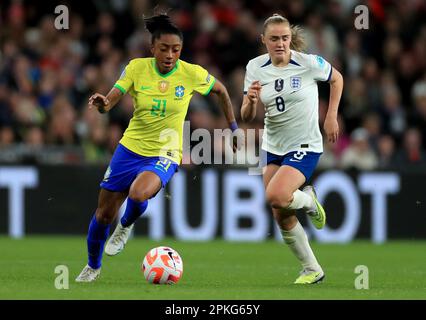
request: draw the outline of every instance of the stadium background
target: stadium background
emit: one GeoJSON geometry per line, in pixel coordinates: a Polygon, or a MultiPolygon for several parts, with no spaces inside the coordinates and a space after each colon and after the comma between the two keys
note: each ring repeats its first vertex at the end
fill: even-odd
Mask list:
{"type": "MultiPolygon", "coordinates": [[[[274,13],[280,13],[304,28],[308,46],[306,52],[320,54],[343,73],[345,84],[339,115],[341,135],[335,146],[326,143],[314,181],[329,213],[327,231],[316,233],[302,214],[300,218],[314,242],[338,242],[351,243],[356,239],[379,243],[397,239],[416,240],[421,249],[426,238],[425,197],[421,183],[426,177],[426,26],[425,21],[426,3],[420,0],[402,1],[381,0],[267,1],[148,1],[134,0],[84,1],[42,1],[7,0],[0,3],[0,230],[3,239],[29,237],[35,235],[85,235],[89,221],[97,202],[98,184],[133,111],[131,99],[127,94],[108,116],[87,109],[87,98],[94,92],[107,93],[131,58],[149,56],[150,35],[143,29],[142,14],[151,15],[155,6],[170,9],[169,14],[185,35],[181,59],[202,65],[224,83],[229,91],[240,127],[262,129],[264,109],[260,106],[254,123],[244,124],[239,120],[245,64],[251,59],[264,52],[259,36],[264,19],[274,13]],[[357,30],[354,26],[354,7],[361,4],[369,7],[369,29],[357,30]],[[55,30],[55,7],[60,4],[69,8],[69,30],[55,30]]],[[[165,239],[214,241],[218,239],[262,242],[279,236],[273,225],[264,197],[260,176],[250,176],[245,165],[204,165],[184,164],[169,186],[150,205],[147,213],[136,226],[135,235],[158,240],[165,239]]],[[[195,95],[191,102],[187,118],[193,130],[197,128],[226,128],[227,124],[215,100],[195,95]]],[[[327,108],[328,86],[320,83],[320,114],[321,128],[327,108]]],[[[214,142],[211,147],[218,153],[224,153],[223,144],[214,142]]],[[[257,143],[248,147],[259,151],[257,143]]],[[[189,153],[183,156],[190,162],[189,153]]]]}

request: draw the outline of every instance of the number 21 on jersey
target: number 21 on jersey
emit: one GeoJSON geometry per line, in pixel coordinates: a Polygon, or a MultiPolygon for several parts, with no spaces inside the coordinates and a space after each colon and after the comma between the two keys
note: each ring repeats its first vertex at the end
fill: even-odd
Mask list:
{"type": "Polygon", "coordinates": [[[155,99],[153,99],[153,102],[156,103],[152,105],[151,114],[151,115],[156,116],[165,117],[166,108],[167,100],[155,99]]]}
{"type": "Polygon", "coordinates": [[[167,171],[172,163],[171,160],[170,160],[166,158],[161,158],[156,162],[155,167],[162,170],[162,171],[167,172],[167,171]]]}

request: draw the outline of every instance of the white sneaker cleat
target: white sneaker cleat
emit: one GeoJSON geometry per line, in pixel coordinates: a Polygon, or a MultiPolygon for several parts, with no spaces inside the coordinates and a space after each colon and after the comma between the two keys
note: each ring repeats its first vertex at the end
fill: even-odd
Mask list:
{"type": "Polygon", "coordinates": [[[128,227],[123,227],[119,221],[116,228],[107,243],[105,247],[105,253],[110,256],[112,256],[116,255],[122,251],[128,239],[133,228],[133,224],[128,227]]]}
{"type": "Polygon", "coordinates": [[[86,265],[83,269],[79,276],[74,280],[77,282],[92,282],[96,280],[100,275],[101,268],[95,269],[92,268],[88,265],[86,265]]]}

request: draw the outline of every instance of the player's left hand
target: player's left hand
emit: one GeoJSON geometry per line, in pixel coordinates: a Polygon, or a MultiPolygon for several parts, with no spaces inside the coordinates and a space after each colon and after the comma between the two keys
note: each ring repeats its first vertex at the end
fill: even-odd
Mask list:
{"type": "Polygon", "coordinates": [[[337,119],[333,117],[326,117],[325,121],[324,122],[324,131],[325,131],[328,142],[334,143],[337,141],[339,133],[339,127],[337,119]]]}
{"type": "Polygon", "coordinates": [[[245,142],[245,135],[243,129],[239,128],[232,132],[232,146],[234,154],[237,150],[239,150],[244,146],[245,142]]]}

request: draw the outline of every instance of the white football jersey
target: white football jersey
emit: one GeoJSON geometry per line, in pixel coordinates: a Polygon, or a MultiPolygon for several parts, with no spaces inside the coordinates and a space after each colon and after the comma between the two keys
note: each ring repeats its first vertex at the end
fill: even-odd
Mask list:
{"type": "Polygon", "coordinates": [[[318,118],[319,108],[317,81],[330,81],[332,68],[329,62],[317,55],[307,54],[291,50],[291,59],[288,65],[281,67],[274,67],[268,54],[261,55],[249,61],[246,68],[244,88],[245,95],[252,82],[258,80],[262,86],[260,98],[265,107],[265,116],[262,149],[277,155],[283,155],[292,151],[308,151],[322,153],[323,149],[322,135],[320,131],[318,118]]]}

